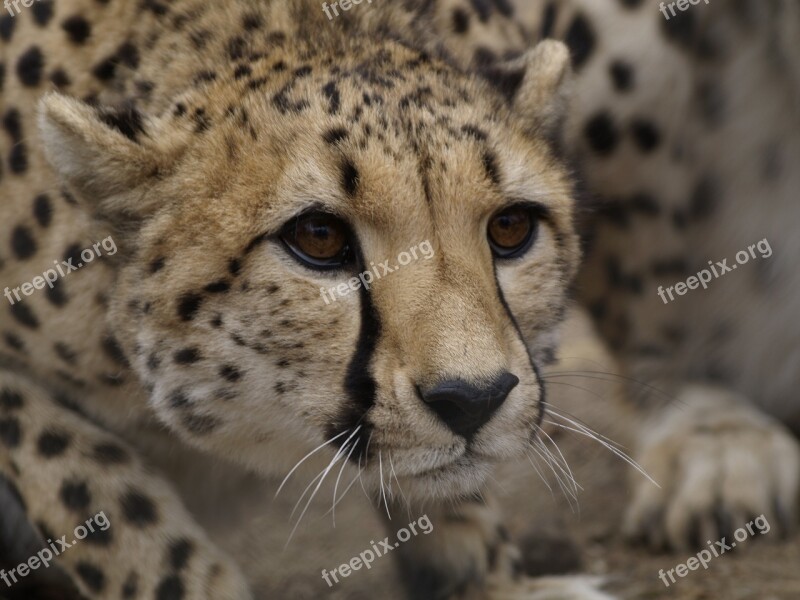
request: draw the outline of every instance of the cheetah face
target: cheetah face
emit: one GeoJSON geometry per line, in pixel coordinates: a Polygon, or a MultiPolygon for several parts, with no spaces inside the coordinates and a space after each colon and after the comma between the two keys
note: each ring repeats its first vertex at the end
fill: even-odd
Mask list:
{"type": "Polygon", "coordinates": [[[323,453],[357,464],[373,486],[391,472],[408,494],[426,497],[473,493],[497,461],[525,451],[542,416],[544,394],[537,368],[548,351],[578,259],[569,180],[539,135],[553,123],[553,106],[568,68],[564,47],[550,42],[531,52],[510,105],[481,81],[441,66],[396,76],[410,51],[395,48],[372,84],[343,66],[334,84],[330,74],[298,69],[283,106],[219,89],[202,109],[211,126],[198,133],[173,115],[143,119],[143,134],[130,140],[100,123],[93,109],[58,96],[45,99],[42,126],[53,163],[82,198],[103,197],[92,208],[95,215],[118,225],[127,261],[120,269],[111,320],[124,328],[119,335],[160,419],[188,441],[268,473],[284,473],[310,450],[329,441],[323,453]]]}

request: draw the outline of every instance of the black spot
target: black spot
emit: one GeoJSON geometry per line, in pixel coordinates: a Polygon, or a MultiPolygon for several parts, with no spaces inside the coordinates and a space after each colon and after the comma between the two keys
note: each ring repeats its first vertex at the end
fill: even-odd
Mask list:
{"type": "Polygon", "coordinates": [[[230,382],[235,382],[241,380],[242,375],[241,371],[234,366],[230,365],[223,365],[220,370],[220,375],[225,379],[230,382]]]}
{"type": "Polygon", "coordinates": [[[57,88],[62,89],[66,87],[71,84],[71,80],[65,71],[61,68],[57,68],[52,72],[50,76],[50,80],[57,88]]]}
{"type": "Polygon", "coordinates": [[[661,209],[656,200],[650,195],[644,192],[638,192],[631,198],[630,205],[632,210],[637,211],[651,217],[656,217],[661,213],[661,209]]]}
{"type": "Polygon", "coordinates": [[[342,187],[349,196],[353,196],[357,190],[359,182],[359,173],[356,167],[349,159],[345,159],[342,165],[342,170],[341,177],[342,187]]]}
{"type": "Polygon", "coordinates": [[[169,401],[170,407],[177,409],[180,409],[188,407],[191,404],[186,394],[181,390],[176,390],[170,394],[169,401]]]}
{"type": "Polygon", "coordinates": [[[670,19],[660,19],[663,30],[667,39],[682,47],[686,50],[691,50],[695,37],[696,23],[694,15],[692,11],[678,11],[677,16],[671,16],[670,19]]]}
{"type": "Polygon", "coordinates": [[[20,352],[24,352],[25,350],[24,342],[16,335],[10,332],[4,332],[4,340],[7,346],[13,350],[20,352]]]}
{"type": "Polygon", "coordinates": [[[484,68],[479,71],[480,75],[485,79],[510,102],[515,96],[525,76],[525,69],[514,69],[510,70],[501,68],[484,68]]]}
{"type": "Polygon", "coordinates": [[[609,113],[604,111],[598,113],[589,120],[585,127],[584,132],[590,146],[594,150],[599,154],[603,156],[607,156],[613,152],[617,146],[619,141],[619,134],[615,125],[609,113]]]}
{"type": "Polygon", "coordinates": [[[66,450],[69,445],[71,440],[71,436],[65,432],[61,431],[49,430],[42,433],[39,437],[37,444],[38,451],[41,456],[45,458],[51,458],[62,455],[66,450]]]}
{"type": "Polygon", "coordinates": [[[102,341],[102,348],[106,355],[108,357],[114,362],[121,366],[128,366],[128,362],[121,347],[115,337],[111,335],[106,335],[102,341]]]}
{"type": "Polygon", "coordinates": [[[95,445],[92,452],[92,456],[94,460],[103,465],[122,464],[127,463],[130,459],[129,455],[120,445],[110,443],[99,443],[95,445]]]}
{"type": "Polygon", "coordinates": [[[219,421],[213,417],[205,415],[186,414],[182,419],[185,426],[191,433],[198,435],[204,435],[211,432],[219,425],[219,421]]]}
{"type": "Polygon", "coordinates": [[[570,49],[574,68],[577,70],[581,68],[589,58],[595,46],[595,35],[587,19],[582,14],[578,14],[574,19],[566,33],[564,41],[570,49]]]}
{"type": "Polygon", "coordinates": [[[607,199],[602,201],[597,209],[597,214],[599,218],[609,221],[618,227],[626,229],[630,226],[630,215],[629,211],[623,202],[618,199],[607,199]]]}
{"type": "Polygon", "coordinates": [[[92,71],[93,76],[102,81],[106,82],[114,78],[116,70],[117,62],[115,55],[104,59],[95,65],[92,71]]]}
{"type": "Polygon", "coordinates": [[[490,66],[497,61],[497,55],[493,51],[488,48],[480,45],[475,51],[473,57],[473,62],[478,68],[490,66]]]}
{"type": "Polygon", "coordinates": [[[453,31],[458,34],[463,34],[467,32],[469,28],[469,14],[461,8],[457,8],[453,10],[452,17],[453,31]]]}
{"type": "Polygon", "coordinates": [[[33,19],[39,27],[43,27],[47,25],[53,17],[53,0],[37,0],[37,2],[30,8],[33,13],[33,19]]]}
{"type": "Polygon", "coordinates": [[[66,33],[70,41],[76,44],[82,44],[88,39],[91,34],[91,25],[85,18],[79,15],[75,15],[63,20],[61,27],[66,33]]]}
{"type": "Polygon", "coordinates": [[[193,551],[193,545],[189,540],[181,539],[171,544],[169,550],[169,562],[173,570],[178,571],[182,570],[187,564],[190,557],[193,551]]]}
{"type": "Polygon", "coordinates": [[[10,311],[13,317],[21,324],[29,328],[34,329],[39,328],[39,322],[32,310],[24,303],[20,302],[16,302],[14,305],[10,306],[10,311]]]}
{"type": "Polygon", "coordinates": [[[248,14],[243,17],[242,21],[242,25],[246,31],[249,31],[260,28],[263,24],[261,16],[257,14],[248,14]]]}
{"type": "Polygon", "coordinates": [[[481,22],[487,22],[491,15],[492,11],[492,6],[489,0],[469,0],[473,8],[476,12],[481,22]]]}
{"type": "Polygon", "coordinates": [[[335,82],[331,81],[323,86],[322,90],[329,103],[328,112],[335,115],[338,111],[340,106],[340,94],[335,82]]]}
{"type": "Polygon", "coordinates": [[[202,296],[195,293],[187,293],[182,295],[178,303],[178,315],[182,321],[187,322],[193,320],[203,300],[202,296]]]}
{"type": "Polygon", "coordinates": [[[0,408],[7,410],[12,410],[21,408],[23,405],[23,399],[21,395],[18,391],[8,388],[3,388],[0,392],[0,408]]]}
{"type": "Polygon", "coordinates": [[[27,170],[28,164],[26,146],[21,142],[17,142],[11,149],[9,157],[9,166],[12,172],[16,174],[22,174],[27,170]]]}
{"type": "Polygon", "coordinates": [[[156,591],[156,600],[183,600],[185,596],[184,587],[181,580],[178,576],[172,575],[166,577],[160,582],[156,591]]]}
{"type": "Polygon", "coordinates": [[[164,4],[155,0],[144,0],[142,3],[143,8],[152,12],[158,16],[163,16],[169,14],[169,8],[164,4]]]}
{"type": "Polygon", "coordinates": [[[474,125],[467,124],[461,127],[461,131],[470,136],[480,141],[484,141],[487,139],[487,135],[485,131],[474,125]]]}
{"type": "Polygon", "coordinates": [[[609,70],[615,89],[621,92],[627,92],[634,88],[634,70],[629,64],[621,60],[615,60],[610,66],[609,70]]]}
{"type": "Polygon", "coordinates": [[[33,209],[33,213],[40,226],[47,227],[51,224],[53,211],[50,199],[46,194],[39,194],[34,200],[33,209]]]}
{"type": "Polygon", "coordinates": [[[211,120],[206,113],[205,108],[201,107],[196,109],[192,117],[195,122],[195,133],[202,133],[209,129],[211,125],[211,120]]]}
{"type": "Polygon", "coordinates": [[[54,288],[47,287],[45,290],[45,295],[50,303],[57,307],[62,307],[67,304],[68,300],[63,289],[64,284],[62,280],[59,280],[54,283],[54,288]]]}
{"type": "Polygon", "coordinates": [[[195,31],[190,34],[190,39],[194,47],[199,50],[203,49],[207,44],[210,38],[212,37],[210,32],[206,30],[199,31],[195,31]]]}
{"type": "Polygon", "coordinates": [[[232,60],[237,61],[244,57],[245,53],[246,45],[246,41],[242,37],[238,36],[229,40],[228,44],[227,49],[228,54],[232,60]]]}
{"type": "Polygon", "coordinates": [[[103,110],[99,112],[99,118],[107,125],[118,131],[123,135],[132,141],[137,141],[137,135],[145,133],[143,116],[137,108],[130,103],[117,109],[111,110],[103,110]]]}
{"type": "Polygon", "coordinates": [[[19,57],[16,67],[17,75],[24,86],[31,87],[35,87],[40,83],[44,66],[44,57],[40,49],[36,46],[32,46],[19,57]]]}
{"type": "Polygon", "coordinates": [[[9,15],[3,15],[0,19],[0,38],[4,41],[9,41],[13,34],[16,22],[13,16],[9,15]]]}
{"type": "Polygon", "coordinates": [[[74,364],[77,358],[77,353],[73,350],[66,344],[62,342],[56,342],[54,345],[54,350],[59,357],[65,362],[70,365],[74,364]]]}
{"type": "Polygon", "coordinates": [[[717,184],[711,177],[705,177],[698,182],[694,189],[690,200],[689,209],[691,217],[695,219],[705,219],[712,215],[714,210],[719,203],[719,193],[717,184]]]}
{"type": "MultiPolygon", "coordinates": [[[[3,90],[5,79],[5,64],[2,62],[0,62],[0,92],[4,91],[3,90]]],[[[2,174],[2,170],[0,167],[0,177],[2,174]]]]}
{"type": "Polygon", "coordinates": [[[204,287],[204,291],[213,294],[224,293],[230,290],[230,283],[224,280],[218,280],[220,281],[213,282],[209,284],[204,287]]]}
{"type": "Polygon", "coordinates": [[[245,64],[240,64],[242,65],[237,66],[234,72],[234,78],[238,80],[251,75],[252,73],[252,69],[249,65],[245,64]]]}
{"type": "Polygon", "coordinates": [[[509,0],[492,0],[499,13],[506,17],[511,17],[514,13],[514,8],[512,4],[509,0]]]}
{"type": "Polygon", "coordinates": [[[552,1],[546,5],[542,19],[540,31],[540,39],[546,39],[552,37],[555,26],[557,14],[557,9],[556,2],[552,1]]]}
{"type": "Polygon", "coordinates": [[[661,141],[661,135],[658,129],[652,122],[642,119],[638,119],[633,122],[631,127],[634,140],[638,147],[644,152],[650,152],[657,148],[661,141]]]}
{"type": "Polygon", "coordinates": [[[105,574],[98,568],[85,561],[80,561],[75,568],[76,572],[80,578],[89,589],[96,593],[101,592],[105,586],[105,574]]]}
{"type": "Polygon", "coordinates": [[[94,531],[89,530],[84,540],[92,545],[106,547],[112,543],[112,535],[110,529],[103,530],[96,527],[94,531]]]}
{"type": "Polygon", "coordinates": [[[142,97],[147,98],[155,88],[155,84],[151,81],[147,80],[135,80],[134,84],[137,90],[142,97]]]}
{"type": "Polygon", "coordinates": [[[138,576],[135,572],[131,572],[124,583],[122,589],[122,596],[124,600],[131,600],[136,597],[138,590],[138,576]]]}
{"type": "Polygon", "coordinates": [[[174,357],[174,361],[178,364],[192,364],[200,360],[201,356],[199,350],[196,348],[185,348],[175,352],[174,357]]]}
{"type": "Polygon", "coordinates": [[[157,522],[157,514],[155,505],[151,500],[142,494],[132,490],[125,494],[120,500],[124,518],[132,525],[142,528],[157,522]]]}
{"type": "Polygon", "coordinates": [[[60,491],[60,498],[63,504],[69,509],[75,511],[82,511],[88,508],[91,502],[91,496],[89,492],[88,487],[85,481],[64,481],[60,491]]]}
{"type": "Polygon", "coordinates": [[[152,261],[149,265],[149,273],[153,274],[159,271],[164,267],[165,263],[165,259],[162,255],[162,257],[158,257],[152,261]]]}
{"type": "Polygon", "coordinates": [[[3,118],[3,127],[14,142],[20,142],[22,139],[22,129],[20,112],[15,108],[10,108],[5,114],[3,118]]]}
{"type": "Polygon", "coordinates": [[[3,442],[7,448],[16,448],[22,438],[22,431],[19,425],[19,421],[13,417],[7,417],[0,420],[0,442],[3,442]]]}
{"type": "Polygon", "coordinates": [[[338,128],[329,129],[323,136],[326,143],[334,145],[340,141],[346,139],[348,136],[348,131],[345,129],[340,127],[338,128]]]}
{"type": "Polygon", "coordinates": [[[496,156],[491,151],[484,151],[482,154],[482,163],[488,178],[496,185],[499,186],[501,182],[501,178],[496,156]]]}

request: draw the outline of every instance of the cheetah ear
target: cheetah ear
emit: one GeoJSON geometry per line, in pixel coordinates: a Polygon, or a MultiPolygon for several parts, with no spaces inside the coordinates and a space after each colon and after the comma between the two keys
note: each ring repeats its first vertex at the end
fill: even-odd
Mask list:
{"type": "Polygon", "coordinates": [[[157,139],[171,136],[158,136],[157,125],[130,105],[117,108],[96,108],[73,98],[54,93],[43,96],[39,108],[39,126],[47,159],[93,215],[114,225],[127,228],[135,222],[145,219],[157,209],[157,201],[154,194],[145,193],[148,181],[168,168],[176,157],[175,146],[171,150],[159,146],[157,139]]]}
{"type": "Polygon", "coordinates": [[[566,115],[571,92],[572,73],[569,50],[563,43],[553,40],[544,40],[520,57],[485,69],[482,74],[506,96],[514,112],[529,133],[552,140],[558,135],[560,127],[566,115]]]}

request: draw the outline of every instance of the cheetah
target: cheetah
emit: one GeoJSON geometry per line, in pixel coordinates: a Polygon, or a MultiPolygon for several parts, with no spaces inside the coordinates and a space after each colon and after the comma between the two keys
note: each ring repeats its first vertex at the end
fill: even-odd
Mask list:
{"type": "MultiPolygon", "coordinates": [[[[712,152],[730,136],[713,91],[748,67],[736,53],[696,57],[712,41],[743,37],[733,10],[708,6],[696,31],[682,17],[671,23],[653,56],[635,50],[658,33],[659,17],[644,1],[613,3],[634,36],[619,35],[599,4],[588,2],[366,2],[330,20],[317,2],[235,0],[221,7],[194,0],[42,0],[0,21],[0,79],[2,90],[0,281],[12,294],[0,320],[0,431],[3,502],[36,540],[53,539],[102,509],[113,526],[60,556],[59,565],[85,598],[221,598],[282,597],[258,585],[258,570],[226,546],[223,521],[207,506],[222,498],[200,480],[237,492],[254,478],[279,481],[301,463],[325,475],[340,462],[356,471],[367,492],[383,496],[387,517],[405,510],[429,514],[436,533],[398,548],[399,570],[409,598],[606,598],[583,580],[526,580],[486,487],[493,466],[521,453],[537,434],[547,405],[540,368],[552,358],[572,281],[601,329],[638,379],[653,378],[639,363],[658,363],[659,386],[692,404],[688,422],[670,405],[659,435],[646,435],[641,459],[675,496],[639,487],[629,517],[630,532],[682,544],[695,516],[712,515],[720,498],[730,513],[779,509],[790,519],[800,452],[781,426],[744,403],[728,410],[737,388],[786,421],[797,412],[781,399],[789,379],[765,393],[763,370],[738,368],[726,391],[690,387],[710,337],[675,334],[681,307],[649,307],[645,287],[676,274],[674,255],[687,245],[701,259],[724,246],[692,227],[715,206],[708,194],[740,207],[752,176],[712,152]],[[725,438],[732,429],[746,432],[758,462],[731,470],[732,481],[710,481],[707,495],[685,487],[693,474],[669,470],[684,455],[707,468],[735,460],[741,450],[725,438]],[[425,241],[435,253],[327,306],[318,293],[425,241]],[[578,191],[569,161],[575,161],[597,206],[582,273],[578,191]],[[696,122],[656,125],[638,114],[663,92],[674,110],[699,106],[696,122]],[[685,207],[702,166],[734,176],[722,190],[706,183],[685,207]],[[667,181],[663,206],[646,194],[658,174],[667,181]],[[404,497],[386,496],[384,473],[388,462],[404,497]],[[44,274],[60,265],[71,270],[51,283],[44,274]],[[756,470],[758,486],[731,485],[756,470]],[[716,119],[715,137],[702,138],[716,119]]],[[[769,145],[775,199],[788,205],[793,174],[779,168],[797,154],[796,139],[781,136],[798,80],[787,51],[797,34],[776,9],[793,14],[789,4],[748,5],[762,31],[781,31],[777,38],[750,33],[748,44],[773,68],[733,112],[763,106],[764,143],[769,145]],[[758,102],[765,97],[781,100],[781,111],[758,102]]],[[[705,306],[751,282],[730,278],[701,299],[710,336],[736,318],[705,306]]],[[[768,333],[755,321],[736,339],[759,339],[768,333]]],[[[309,598],[335,593],[319,577],[309,598]]],[[[775,219],[748,222],[768,229],[775,219]]],[[[774,354],[754,357],[774,366],[774,354]]]]}

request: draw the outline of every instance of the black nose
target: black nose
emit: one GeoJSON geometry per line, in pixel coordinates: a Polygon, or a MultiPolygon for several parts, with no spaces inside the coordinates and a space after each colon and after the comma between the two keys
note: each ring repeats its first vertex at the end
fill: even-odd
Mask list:
{"type": "Polygon", "coordinates": [[[455,434],[470,438],[490,419],[492,415],[503,403],[512,389],[519,383],[519,378],[508,372],[503,372],[492,380],[483,384],[475,385],[462,380],[447,380],[428,390],[419,389],[421,397],[455,434]]]}

